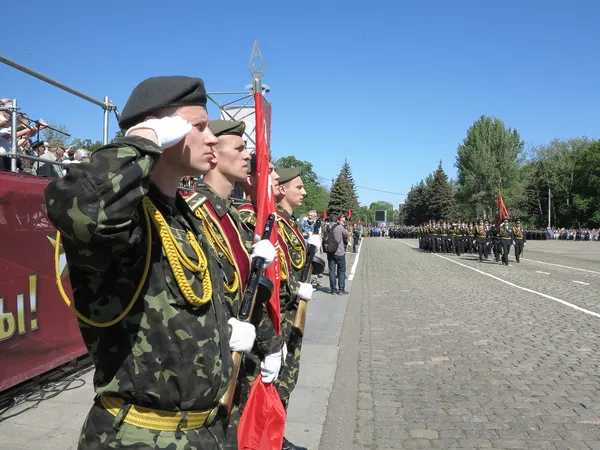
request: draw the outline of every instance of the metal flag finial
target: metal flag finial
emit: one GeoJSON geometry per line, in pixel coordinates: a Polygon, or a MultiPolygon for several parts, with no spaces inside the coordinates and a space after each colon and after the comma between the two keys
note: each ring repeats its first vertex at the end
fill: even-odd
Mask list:
{"type": "Polygon", "coordinates": [[[265,70],[264,62],[262,56],[258,43],[259,42],[255,40],[251,56],[249,63],[249,70],[253,77],[256,78],[261,79],[264,74],[265,70]]]}

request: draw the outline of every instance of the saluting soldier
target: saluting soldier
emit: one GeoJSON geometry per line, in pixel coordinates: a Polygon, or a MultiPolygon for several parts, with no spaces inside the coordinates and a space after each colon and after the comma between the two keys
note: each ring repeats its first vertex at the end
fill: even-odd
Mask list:
{"type": "MultiPolygon", "coordinates": [[[[210,122],[209,128],[219,140],[215,147],[216,165],[198,182],[196,192],[185,199],[200,221],[212,251],[218,256],[223,268],[225,296],[229,307],[231,317],[237,317],[250,271],[250,260],[249,253],[255,238],[254,229],[245,224],[229,197],[232,193],[236,184],[245,182],[248,175],[251,156],[247,151],[244,139],[245,123],[241,121],[215,120],[210,122]]],[[[226,449],[237,449],[237,430],[243,407],[248,398],[249,388],[246,377],[248,370],[252,373],[251,382],[255,379],[259,364],[263,383],[273,383],[280,371],[282,360],[282,341],[275,332],[273,325],[261,300],[254,310],[252,321],[257,327],[253,356],[245,355],[239,375],[237,391],[235,396],[226,434],[226,449]]],[[[257,244],[272,247],[268,240],[257,244]]]]}
{"type": "Polygon", "coordinates": [[[525,234],[521,228],[521,220],[517,218],[516,222],[516,226],[512,228],[512,232],[515,248],[515,254],[516,262],[520,264],[520,256],[522,255],[524,247],[527,241],[525,234]]]}
{"type": "MultiPolygon", "coordinates": [[[[82,336],[96,367],[94,386],[97,396],[83,427],[79,442],[79,449],[159,448],[222,449],[224,440],[224,415],[219,411],[218,402],[232,380],[232,350],[244,352],[251,349],[255,339],[255,326],[230,317],[224,294],[222,271],[192,211],[177,191],[179,181],[186,175],[204,175],[214,166],[216,139],[208,127],[207,96],[202,79],[177,76],[148,78],[135,88],[125,106],[119,123],[126,137],[94,151],[89,163],[73,165],[65,177],[48,185],[46,192],[48,216],[60,232],[67,258],[76,311],[82,336]]],[[[258,251],[252,256],[274,258],[258,251]]]]}

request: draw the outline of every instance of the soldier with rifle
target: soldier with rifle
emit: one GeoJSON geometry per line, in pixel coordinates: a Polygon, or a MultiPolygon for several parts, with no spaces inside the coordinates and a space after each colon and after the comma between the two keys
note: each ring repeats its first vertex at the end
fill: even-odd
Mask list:
{"type": "MultiPolygon", "coordinates": [[[[279,243],[283,254],[281,263],[282,267],[281,275],[282,279],[280,294],[281,318],[281,334],[287,350],[281,372],[276,384],[282,402],[287,411],[290,396],[298,381],[302,341],[304,330],[304,309],[306,302],[311,300],[313,290],[310,281],[310,274],[303,270],[306,264],[313,264],[307,260],[309,247],[321,249],[321,237],[317,234],[312,234],[306,242],[293,217],[293,210],[301,206],[306,193],[298,168],[286,168],[278,170],[279,182],[276,192],[276,199],[278,206],[279,243]]],[[[301,449],[284,438],[283,450],[301,449]]]]}
{"type": "MultiPolygon", "coordinates": [[[[49,217],[58,230],[57,247],[62,236],[75,300],[67,299],[78,318],[82,336],[95,365],[94,386],[97,396],[83,427],[79,441],[79,449],[148,448],[223,449],[227,413],[218,403],[232,382],[233,363],[231,352],[246,352],[252,348],[255,338],[255,326],[231,317],[225,297],[223,272],[194,213],[177,191],[180,180],[186,175],[205,175],[215,166],[217,140],[208,127],[207,96],[202,79],[177,76],[147,78],[135,88],[126,104],[119,122],[126,136],[93,152],[89,163],[73,165],[66,176],[49,184],[45,192],[49,217]]],[[[268,264],[274,260],[275,250],[270,242],[263,240],[253,246],[251,260],[268,264]]]]}
{"type": "MultiPolygon", "coordinates": [[[[247,151],[244,139],[245,123],[241,121],[215,120],[210,122],[209,128],[219,140],[215,148],[216,166],[199,181],[195,192],[186,199],[191,209],[199,220],[211,248],[222,264],[224,275],[224,290],[231,317],[239,318],[241,303],[247,291],[250,272],[250,261],[249,252],[255,240],[255,232],[244,223],[238,211],[229,198],[236,184],[245,181],[249,171],[250,155],[247,151]]],[[[263,383],[272,383],[278,375],[282,361],[282,344],[263,305],[271,294],[262,289],[258,292],[268,297],[258,299],[258,305],[254,305],[251,316],[246,319],[256,325],[256,341],[253,353],[259,355],[258,363],[262,366],[263,383]]],[[[226,437],[226,449],[237,449],[237,429],[241,415],[242,406],[240,393],[240,367],[248,365],[256,368],[255,362],[247,355],[243,360],[239,354],[234,356],[234,379],[221,401],[222,405],[231,412],[226,437]]]]}

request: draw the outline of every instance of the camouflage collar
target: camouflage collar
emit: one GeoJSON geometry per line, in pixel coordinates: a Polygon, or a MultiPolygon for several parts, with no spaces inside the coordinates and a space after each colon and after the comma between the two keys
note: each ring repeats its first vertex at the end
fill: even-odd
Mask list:
{"type": "Polygon", "coordinates": [[[197,191],[204,195],[213,207],[217,215],[221,218],[225,216],[230,210],[232,202],[229,198],[224,200],[208,185],[203,181],[199,181],[197,187],[197,191]]]}

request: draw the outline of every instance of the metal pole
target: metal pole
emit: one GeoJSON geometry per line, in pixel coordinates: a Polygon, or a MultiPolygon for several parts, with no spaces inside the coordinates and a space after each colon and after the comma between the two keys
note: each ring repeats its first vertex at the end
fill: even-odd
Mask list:
{"type": "Polygon", "coordinates": [[[103,145],[107,145],[108,143],[109,123],[110,101],[108,96],[104,96],[104,113],[103,134],[103,145]]]}
{"type": "Polygon", "coordinates": [[[549,187],[548,192],[548,229],[552,228],[551,227],[551,190],[549,187]]]}
{"type": "Polygon", "coordinates": [[[75,90],[59,82],[45,76],[17,63],[6,58],[0,55],[0,62],[8,65],[18,70],[30,75],[56,87],[99,106],[105,109],[105,105],[101,102],[75,90]]]}
{"type": "Polygon", "coordinates": [[[11,172],[17,172],[17,150],[18,144],[17,139],[17,124],[18,126],[17,117],[17,99],[12,99],[12,107],[13,107],[11,115],[12,129],[11,161],[11,172]]]}

